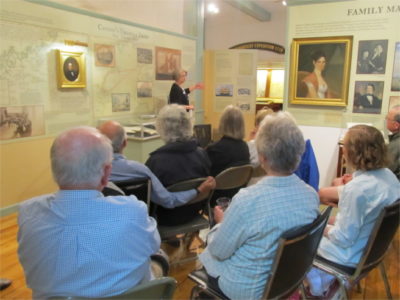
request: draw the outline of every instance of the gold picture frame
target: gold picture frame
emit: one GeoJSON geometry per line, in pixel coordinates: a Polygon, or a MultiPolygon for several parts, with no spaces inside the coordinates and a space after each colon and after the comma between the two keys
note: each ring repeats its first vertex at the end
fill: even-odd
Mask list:
{"type": "Polygon", "coordinates": [[[342,36],[340,37],[297,38],[292,41],[289,89],[289,104],[308,105],[347,107],[348,97],[349,75],[350,71],[353,36],[342,36]]]}
{"type": "Polygon", "coordinates": [[[60,50],[56,50],[57,62],[58,88],[82,88],[86,87],[86,75],[85,60],[85,56],[83,52],[72,52],[60,50]]]}

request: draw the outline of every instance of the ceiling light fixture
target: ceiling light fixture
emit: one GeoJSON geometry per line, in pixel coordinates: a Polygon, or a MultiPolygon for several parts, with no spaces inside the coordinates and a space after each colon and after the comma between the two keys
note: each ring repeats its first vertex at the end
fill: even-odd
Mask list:
{"type": "Polygon", "coordinates": [[[208,4],[207,8],[208,12],[215,14],[218,14],[219,12],[219,8],[215,5],[217,4],[211,3],[209,4],[208,4]]]}
{"type": "Polygon", "coordinates": [[[282,1],[282,5],[287,6],[287,2],[284,0],[282,1]]]}

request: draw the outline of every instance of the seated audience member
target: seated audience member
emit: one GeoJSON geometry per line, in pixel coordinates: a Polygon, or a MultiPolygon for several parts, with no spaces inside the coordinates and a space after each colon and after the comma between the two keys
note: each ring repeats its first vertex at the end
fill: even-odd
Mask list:
{"type": "Polygon", "coordinates": [[[224,213],[218,205],[214,209],[215,220],[219,223],[204,252],[200,255],[200,259],[204,266],[213,287],[220,290],[231,299],[261,299],[267,280],[271,273],[270,269],[278,246],[278,240],[284,231],[313,222],[319,214],[319,203],[317,194],[314,189],[307,185],[293,173],[297,167],[304,149],[304,137],[288,113],[279,112],[277,115],[267,116],[262,123],[256,138],[256,144],[260,159],[261,166],[266,170],[267,175],[254,185],[240,190],[234,197],[230,205],[224,213]]]}
{"type": "Polygon", "coordinates": [[[245,133],[245,128],[243,114],[241,110],[237,107],[229,104],[224,110],[221,117],[219,125],[219,131],[222,136],[220,140],[208,146],[206,150],[211,162],[211,175],[216,176],[224,170],[230,167],[243,165],[250,163],[250,158],[249,149],[246,142],[243,140],[245,133]]]}
{"type": "Polygon", "coordinates": [[[272,114],[274,113],[272,109],[268,108],[263,108],[257,112],[255,119],[255,126],[253,130],[251,131],[250,135],[250,139],[247,143],[249,149],[250,157],[250,162],[253,167],[258,167],[260,164],[258,157],[258,155],[255,142],[255,138],[260,125],[262,121],[267,115],[272,114]]]}
{"type": "Polygon", "coordinates": [[[150,267],[150,256],[159,250],[160,240],[155,220],[147,215],[147,206],[133,196],[122,196],[106,197],[100,192],[107,183],[109,174],[111,170],[112,148],[110,141],[96,129],[89,127],[78,127],[63,132],[55,140],[51,148],[51,164],[53,176],[59,187],[58,192],[33,198],[21,204],[19,212],[18,254],[25,273],[27,285],[32,289],[34,299],[42,299],[53,296],[106,297],[121,294],[133,287],[152,278],[150,267]]]}
{"type": "Polygon", "coordinates": [[[99,126],[100,132],[107,136],[111,140],[114,152],[113,157],[111,174],[109,180],[114,181],[147,178],[151,179],[151,201],[166,208],[172,208],[186,204],[187,202],[196,197],[198,193],[208,193],[214,186],[214,179],[210,177],[196,189],[180,192],[176,192],[172,193],[165,189],[165,188],[156,176],[151,171],[147,166],[135,161],[127,160],[126,158],[122,153],[127,144],[127,137],[124,129],[118,122],[112,121],[108,121],[99,126]]]}
{"type": "MultiPolygon", "coordinates": [[[[151,153],[146,163],[147,167],[155,174],[164,186],[168,186],[183,181],[198,178],[210,176],[210,162],[205,151],[201,148],[197,146],[197,142],[192,138],[193,134],[191,121],[189,115],[183,107],[176,104],[163,106],[159,113],[156,122],[156,128],[161,137],[166,144],[151,153]]],[[[171,209],[160,207],[157,208],[157,219],[159,224],[164,225],[176,225],[186,223],[194,218],[204,206],[204,202],[200,202],[171,209]]],[[[211,189],[215,187],[215,179],[209,179],[206,185],[211,185],[211,189]]]]}
{"type": "Polygon", "coordinates": [[[393,172],[400,181],[400,105],[396,105],[390,109],[386,117],[386,126],[388,130],[392,133],[389,137],[388,153],[389,155],[389,169],[393,171],[393,172]]]}
{"type": "MultiPolygon", "coordinates": [[[[330,219],[319,247],[318,254],[324,258],[344,266],[353,267],[358,263],[375,222],[383,207],[391,204],[400,197],[400,183],[391,171],[386,168],[387,151],[382,134],[376,128],[365,125],[357,125],[350,128],[344,139],[343,154],[347,163],[356,170],[351,181],[344,185],[340,200],[338,204],[338,213],[336,217],[330,219]]],[[[333,280],[332,276],[320,270],[313,268],[307,276],[310,284],[310,292],[316,296],[322,296],[333,280]]]]}

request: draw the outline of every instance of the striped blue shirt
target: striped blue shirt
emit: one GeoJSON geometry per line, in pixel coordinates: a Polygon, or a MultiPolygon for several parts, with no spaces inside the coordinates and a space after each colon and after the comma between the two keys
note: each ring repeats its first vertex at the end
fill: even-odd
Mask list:
{"type": "Polygon", "coordinates": [[[151,278],[150,265],[150,255],[159,250],[160,240],[155,220],[148,216],[146,205],[133,196],[105,197],[99,192],[95,190],[60,190],[59,192],[34,198],[24,202],[20,205],[18,239],[19,245],[18,254],[25,273],[27,284],[33,291],[33,298],[38,299],[59,295],[65,296],[104,297],[120,294],[141,282],[151,278]]]}
{"type": "Polygon", "coordinates": [[[318,196],[314,189],[307,185],[295,175],[284,177],[266,176],[255,185],[242,189],[233,199],[231,204],[225,212],[224,219],[212,240],[200,257],[201,261],[209,274],[214,277],[219,277],[219,285],[222,291],[231,299],[261,299],[277,248],[277,242],[282,233],[286,230],[310,223],[319,215],[319,201],[318,196]]]}

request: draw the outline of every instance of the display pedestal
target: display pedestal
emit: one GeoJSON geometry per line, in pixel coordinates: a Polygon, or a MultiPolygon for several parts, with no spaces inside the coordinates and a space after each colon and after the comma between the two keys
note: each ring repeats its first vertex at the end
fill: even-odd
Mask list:
{"type": "Polygon", "coordinates": [[[157,137],[149,139],[144,140],[140,140],[128,137],[128,141],[127,146],[124,150],[124,155],[130,160],[134,160],[143,163],[148,159],[150,153],[154,151],[160,147],[164,145],[164,143],[161,138],[157,137]]]}

